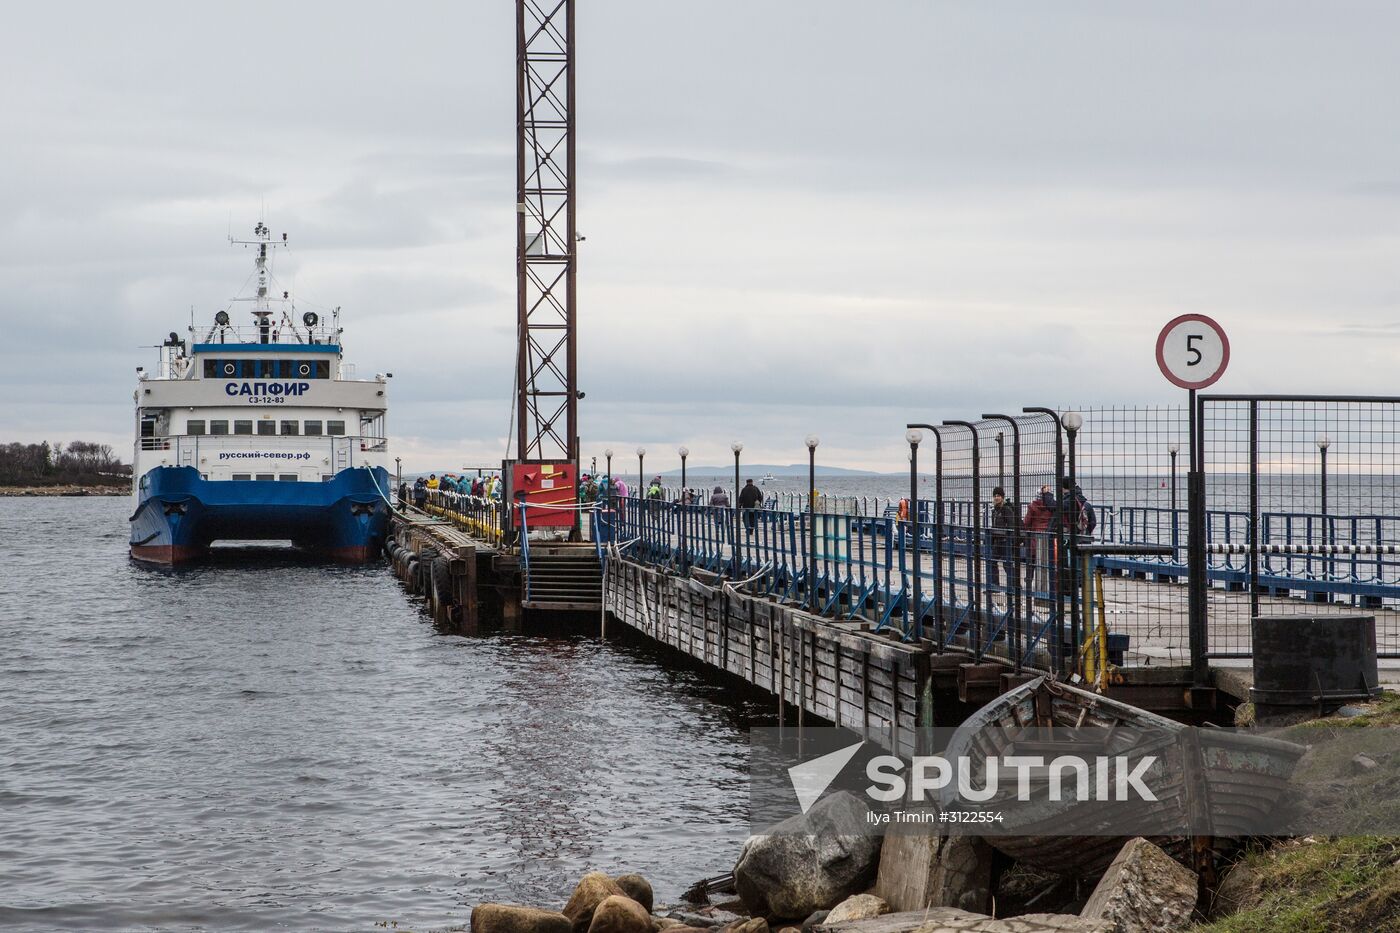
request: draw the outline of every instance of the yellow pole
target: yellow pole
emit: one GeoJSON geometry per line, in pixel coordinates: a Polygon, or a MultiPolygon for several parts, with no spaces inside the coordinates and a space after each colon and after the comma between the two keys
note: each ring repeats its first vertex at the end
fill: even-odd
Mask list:
{"type": "Polygon", "coordinates": [[[1095,579],[1097,594],[1098,622],[1097,636],[1099,651],[1099,680],[1098,691],[1103,692],[1108,686],[1108,661],[1106,613],[1102,566],[1096,569],[1095,579]]]}
{"type": "Polygon", "coordinates": [[[1087,682],[1093,683],[1096,679],[1094,668],[1094,657],[1090,635],[1092,628],[1092,587],[1090,576],[1091,559],[1085,555],[1081,569],[1081,604],[1083,608],[1082,618],[1081,649],[1083,656],[1082,675],[1087,682]]]}

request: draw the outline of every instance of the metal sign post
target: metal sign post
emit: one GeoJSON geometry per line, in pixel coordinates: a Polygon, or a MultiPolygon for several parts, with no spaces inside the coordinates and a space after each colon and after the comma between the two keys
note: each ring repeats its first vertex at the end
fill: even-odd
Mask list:
{"type": "Polygon", "coordinates": [[[1198,688],[1209,686],[1208,649],[1208,574],[1206,548],[1206,490],[1204,476],[1205,459],[1203,413],[1198,403],[1197,392],[1215,383],[1223,374],[1230,359],[1230,344],[1222,327],[1211,318],[1198,314],[1186,314],[1173,319],[1160,331],[1156,344],[1156,357],[1159,368],[1171,383],[1188,390],[1189,426],[1188,517],[1188,603],[1189,637],[1193,683],[1198,688]]]}

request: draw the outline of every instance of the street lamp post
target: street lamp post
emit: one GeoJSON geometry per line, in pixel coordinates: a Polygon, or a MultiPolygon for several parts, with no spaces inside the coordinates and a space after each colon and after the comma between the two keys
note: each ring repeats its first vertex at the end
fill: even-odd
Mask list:
{"type": "Polygon", "coordinates": [[[816,434],[810,434],[804,439],[809,452],[808,516],[809,534],[808,573],[810,611],[815,615],[818,611],[816,563],[817,558],[815,514],[815,451],[820,443],[816,434]]]}
{"type": "Polygon", "coordinates": [[[646,489],[644,477],[644,458],[646,451],[644,447],[639,446],[636,450],[639,463],[639,479],[637,492],[637,496],[640,500],[645,498],[644,490],[646,489]]]}
{"type": "Polygon", "coordinates": [[[1059,502],[1060,524],[1067,536],[1068,578],[1070,582],[1071,636],[1071,658],[1079,659],[1081,615],[1085,608],[1081,605],[1080,588],[1085,583],[1080,578],[1077,516],[1071,508],[1077,505],[1074,498],[1077,481],[1075,452],[1077,435],[1083,424],[1083,417],[1079,412],[1071,411],[1061,415],[1061,423],[1067,434],[1067,476],[1070,488],[1058,490],[1059,502]]]}
{"type": "Polygon", "coordinates": [[[681,460],[681,484],[677,507],[677,519],[679,528],[680,565],[683,573],[688,566],[688,554],[686,546],[686,536],[688,517],[688,512],[685,507],[688,503],[686,475],[686,463],[689,452],[688,447],[682,445],[677,450],[681,460]]]}
{"type": "Polygon", "coordinates": [[[1326,433],[1317,435],[1316,442],[1320,455],[1320,512],[1325,522],[1328,510],[1327,493],[1327,454],[1332,440],[1326,433]]]}
{"type": "MultiPolygon", "coordinates": [[[[1322,527],[1322,544],[1332,544],[1328,516],[1327,483],[1327,456],[1331,441],[1330,437],[1324,433],[1320,433],[1315,440],[1320,456],[1320,486],[1319,490],[1320,500],[1320,511],[1322,527]]],[[[1313,592],[1313,599],[1318,602],[1327,602],[1330,596],[1324,591],[1313,592]]],[[[1331,561],[1325,559],[1323,563],[1329,576],[1332,568],[1326,565],[1331,561]]]]}
{"type": "Polygon", "coordinates": [[[611,461],[615,452],[610,448],[605,450],[606,468],[606,472],[610,494],[612,485],[611,476],[611,461]]]}
{"type": "Polygon", "coordinates": [[[912,543],[911,556],[913,571],[913,637],[917,639],[921,638],[922,615],[921,582],[921,562],[919,552],[920,526],[918,486],[918,448],[923,436],[921,430],[909,429],[905,436],[910,448],[909,458],[910,464],[910,507],[909,518],[912,543]]]}
{"type": "Polygon", "coordinates": [[[740,540],[738,500],[740,477],[740,457],[743,447],[741,442],[736,441],[730,445],[734,456],[734,485],[735,495],[731,503],[733,536],[732,540],[733,566],[732,577],[738,580],[740,540]]]}
{"type": "Polygon", "coordinates": [[[1168,449],[1170,460],[1170,491],[1171,529],[1173,552],[1173,560],[1175,560],[1175,552],[1178,546],[1178,533],[1179,527],[1177,481],[1177,458],[1180,447],[1178,442],[1174,441],[1169,444],[1168,449]]]}

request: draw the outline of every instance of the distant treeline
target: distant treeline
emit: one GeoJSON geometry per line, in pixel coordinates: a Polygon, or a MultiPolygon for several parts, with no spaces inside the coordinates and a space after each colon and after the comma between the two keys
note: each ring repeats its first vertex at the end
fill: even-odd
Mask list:
{"type": "Polygon", "coordinates": [[[131,473],[131,467],[117,459],[110,445],[84,441],[74,441],[67,444],[42,442],[37,444],[0,443],[0,485],[17,485],[40,486],[76,483],[99,484],[117,484],[126,482],[131,473]]]}

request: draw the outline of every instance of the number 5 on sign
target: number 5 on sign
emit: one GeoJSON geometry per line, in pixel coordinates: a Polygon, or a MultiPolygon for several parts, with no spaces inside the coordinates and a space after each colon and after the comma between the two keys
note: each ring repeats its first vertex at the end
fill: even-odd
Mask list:
{"type": "Polygon", "coordinates": [[[1168,380],[1180,387],[1193,390],[1206,388],[1218,380],[1228,365],[1230,354],[1230,344],[1222,327],[1211,318],[1198,314],[1186,314],[1172,320],[1160,332],[1156,345],[1156,356],[1159,367],[1168,380]]]}

